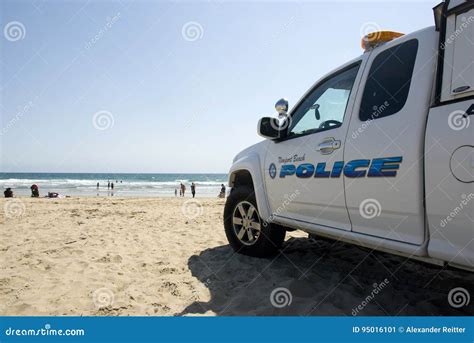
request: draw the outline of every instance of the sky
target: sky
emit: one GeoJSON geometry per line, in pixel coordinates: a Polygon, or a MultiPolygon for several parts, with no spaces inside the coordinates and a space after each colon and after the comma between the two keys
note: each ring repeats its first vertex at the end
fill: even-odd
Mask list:
{"type": "Polygon", "coordinates": [[[360,40],[362,35],[377,29],[387,29],[409,33],[434,24],[432,9],[440,0],[398,1],[261,1],[229,2],[220,0],[198,1],[86,1],[0,0],[0,172],[120,172],[141,173],[178,172],[227,173],[234,157],[241,149],[263,140],[257,134],[257,123],[260,117],[275,115],[274,104],[281,97],[289,98],[290,107],[323,75],[361,54],[360,40]]]}

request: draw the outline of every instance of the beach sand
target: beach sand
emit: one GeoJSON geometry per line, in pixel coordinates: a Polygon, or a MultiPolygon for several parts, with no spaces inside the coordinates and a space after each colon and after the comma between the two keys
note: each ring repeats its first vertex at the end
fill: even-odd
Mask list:
{"type": "Polygon", "coordinates": [[[438,267],[338,242],[308,239],[305,233],[298,231],[289,234],[280,254],[271,259],[258,259],[235,254],[227,244],[222,222],[224,199],[198,199],[198,204],[179,198],[144,198],[85,197],[58,199],[41,199],[22,198],[1,200],[0,281],[0,315],[267,315],[472,315],[472,305],[455,308],[448,303],[448,292],[455,287],[464,287],[472,293],[473,273],[438,267]],[[285,293],[272,303],[272,293],[278,292],[281,287],[285,293]],[[359,304],[363,309],[353,313],[359,304]]]}

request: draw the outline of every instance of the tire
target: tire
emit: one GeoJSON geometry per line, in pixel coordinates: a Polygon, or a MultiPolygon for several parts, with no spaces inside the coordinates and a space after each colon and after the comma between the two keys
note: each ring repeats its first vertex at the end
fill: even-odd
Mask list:
{"type": "Polygon", "coordinates": [[[267,257],[276,254],[284,241],[286,232],[283,227],[273,224],[266,224],[260,216],[258,209],[254,191],[249,187],[239,187],[232,190],[226,201],[224,212],[224,222],[225,232],[229,243],[236,252],[246,255],[256,257],[267,257]]]}

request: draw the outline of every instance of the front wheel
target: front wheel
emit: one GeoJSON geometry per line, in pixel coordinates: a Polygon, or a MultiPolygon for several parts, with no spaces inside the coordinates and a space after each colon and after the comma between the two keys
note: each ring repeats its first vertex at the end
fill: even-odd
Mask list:
{"type": "Polygon", "coordinates": [[[259,214],[254,191],[250,188],[246,187],[238,187],[231,192],[227,199],[224,211],[224,225],[227,238],[230,244],[235,251],[242,254],[257,257],[267,257],[275,254],[281,246],[284,240],[286,231],[281,227],[274,224],[268,224],[263,221],[259,214]]]}

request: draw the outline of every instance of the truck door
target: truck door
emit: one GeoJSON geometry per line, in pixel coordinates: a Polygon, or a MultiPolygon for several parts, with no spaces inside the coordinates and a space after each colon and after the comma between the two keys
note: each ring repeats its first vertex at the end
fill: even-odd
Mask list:
{"type": "Polygon", "coordinates": [[[357,88],[365,59],[360,59],[337,71],[316,84],[295,107],[287,121],[282,125],[287,125],[287,134],[284,140],[270,143],[264,163],[265,184],[271,210],[275,219],[279,217],[346,230],[351,229],[345,201],[342,173],[344,141],[357,88]]]}
{"type": "Polygon", "coordinates": [[[345,161],[353,166],[344,175],[347,205],[353,232],[419,245],[425,241],[423,171],[424,135],[428,111],[430,105],[436,60],[435,52],[437,35],[433,28],[428,28],[410,36],[402,37],[374,50],[369,58],[365,74],[361,83],[361,95],[356,102],[344,149],[345,161]]]}
{"type": "Polygon", "coordinates": [[[430,110],[426,132],[425,155],[425,166],[426,208],[430,239],[427,252],[431,257],[441,259],[460,266],[474,268],[474,62],[474,4],[466,1],[458,7],[444,8],[446,20],[442,24],[441,31],[440,58],[438,68],[436,103],[430,110]]]}

